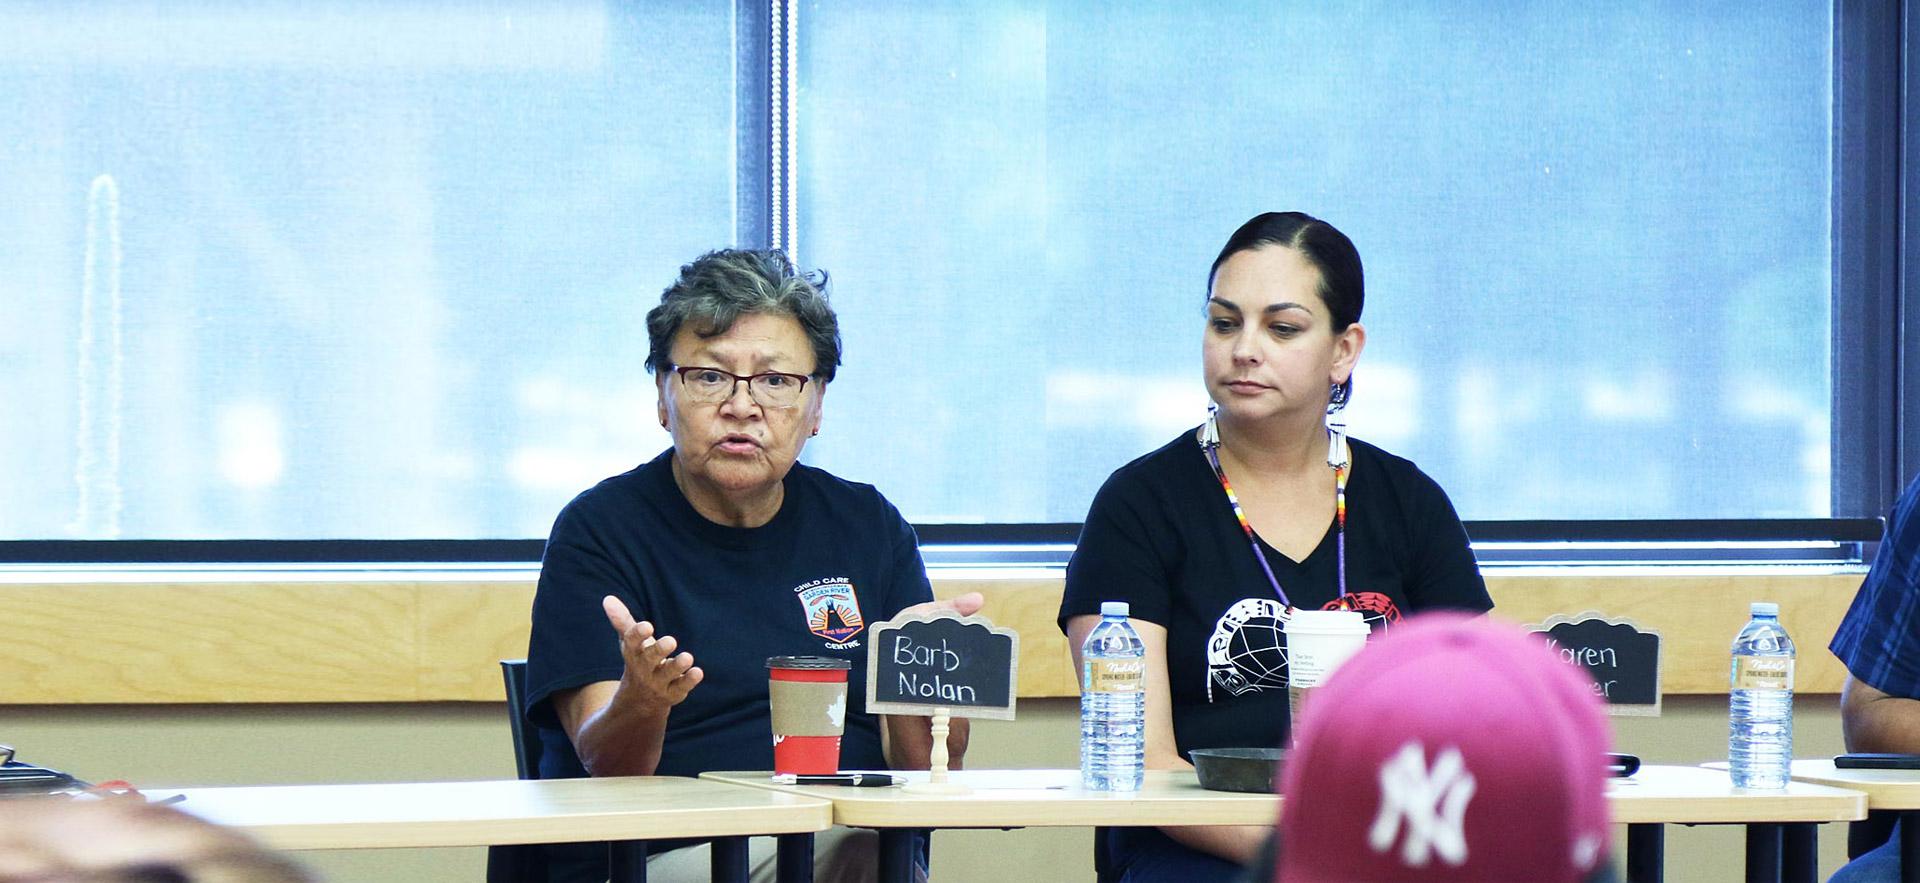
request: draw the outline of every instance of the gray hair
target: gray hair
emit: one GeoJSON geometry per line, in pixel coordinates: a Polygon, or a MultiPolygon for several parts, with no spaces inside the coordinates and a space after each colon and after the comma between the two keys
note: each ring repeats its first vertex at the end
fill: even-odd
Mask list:
{"type": "Polygon", "coordinates": [[[703,339],[725,334],[740,316],[754,314],[790,316],[799,323],[815,355],[812,377],[831,382],[840,363],[841,344],[836,316],[826,296],[827,274],[820,270],[801,272],[782,252],[776,250],[713,250],[681,268],[678,279],[663,292],[660,304],[649,311],[646,318],[650,342],[645,367],[656,375],[670,365],[671,342],[683,326],[690,326],[703,339]]]}

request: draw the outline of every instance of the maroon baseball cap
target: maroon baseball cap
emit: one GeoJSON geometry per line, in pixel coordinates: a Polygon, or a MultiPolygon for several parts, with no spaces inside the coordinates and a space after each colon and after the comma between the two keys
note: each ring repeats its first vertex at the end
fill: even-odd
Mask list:
{"type": "Polygon", "coordinates": [[[1410,618],[1350,659],[1308,697],[1283,774],[1276,881],[1577,881],[1589,878],[1608,859],[1610,830],[1607,796],[1609,724],[1587,674],[1559,660],[1542,639],[1502,621],[1453,613],[1432,613],[1410,618]]]}

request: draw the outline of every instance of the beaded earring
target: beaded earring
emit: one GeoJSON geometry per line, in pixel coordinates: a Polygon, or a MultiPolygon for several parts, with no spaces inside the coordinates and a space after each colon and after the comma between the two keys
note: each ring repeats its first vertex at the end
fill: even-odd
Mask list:
{"type": "Polygon", "coordinates": [[[1347,429],[1344,411],[1351,397],[1352,387],[1352,380],[1350,376],[1346,382],[1330,384],[1330,394],[1326,414],[1326,424],[1329,437],[1329,448],[1327,461],[1330,466],[1341,467],[1347,465],[1347,429]]]}

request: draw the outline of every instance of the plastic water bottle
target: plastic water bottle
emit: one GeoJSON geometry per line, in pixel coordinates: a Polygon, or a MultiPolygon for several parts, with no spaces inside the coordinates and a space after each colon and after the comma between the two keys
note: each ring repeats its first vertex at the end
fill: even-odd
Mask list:
{"type": "Polygon", "coordinates": [[[1792,705],[1795,651],[1792,641],[1779,623],[1777,603],[1755,602],[1751,606],[1751,619],[1733,642],[1730,677],[1729,758],[1732,783],[1740,788],[1779,789],[1787,785],[1792,754],[1792,705]]]}
{"type": "Polygon", "coordinates": [[[1145,694],[1145,646],[1129,621],[1129,604],[1110,601],[1101,603],[1102,620],[1089,635],[1083,647],[1081,746],[1081,769],[1084,789],[1101,791],[1137,791],[1143,779],[1145,694]]]}

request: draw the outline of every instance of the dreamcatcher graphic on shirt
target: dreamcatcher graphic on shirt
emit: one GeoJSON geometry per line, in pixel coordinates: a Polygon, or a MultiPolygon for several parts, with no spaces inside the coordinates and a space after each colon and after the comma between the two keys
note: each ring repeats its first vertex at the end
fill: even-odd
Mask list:
{"type": "Polygon", "coordinates": [[[1208,702],[1213,701],[1216,684],[1233,697],[1270,689],[1285,689],[1287,658],[1283,629],[1291,610],[1277,599],[1247,598],[1234,603],[1217,621],[1207,643],[1208,682],[1207,687],[1208,702]]]}

